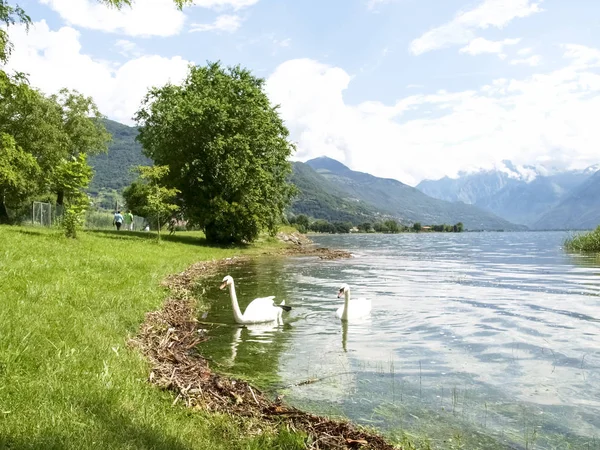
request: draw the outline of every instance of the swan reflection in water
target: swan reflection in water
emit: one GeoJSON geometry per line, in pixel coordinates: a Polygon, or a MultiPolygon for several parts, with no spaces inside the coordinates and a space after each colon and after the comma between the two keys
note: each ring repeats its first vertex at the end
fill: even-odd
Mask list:
{"type": "Polygon", "coordinates": [[[342,348],[344,352],[348,352],[347,343],[348,345],[348,337],[350,333],[350,337],[355,336],[359,334],[368,334],[372,324],[371,317],[366,315],[365,317],[355,318],[350,322],[344,320],[340,321],[342,330],[342,348]]]}
{"type": "Polygon", "coordinates": [[[268,323],[251,324],[240,326],[235,326],[234,329],[233,337],[230,348],[231,348],[231,357],[225,360],[228,366],[234,366],[240,344],[251,342],[256,342],[264,345],[268,345],[274,342],[275,333],[281,331],[281,327],[275,322],[266,322],[268,323]],[[246,337],[242,338],[243,330],[246,330],[246,337]]]}

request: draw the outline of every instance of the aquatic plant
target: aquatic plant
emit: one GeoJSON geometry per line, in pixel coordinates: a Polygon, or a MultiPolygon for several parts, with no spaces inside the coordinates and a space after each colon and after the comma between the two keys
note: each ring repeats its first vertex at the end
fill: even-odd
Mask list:
{"type": "Polygon", "coordinates": [[[600,253],[600,225],[595,230],[587,233],[575,235],[570,237],[565,240],[564,245],[565,249],[571,251],[576,251],[588,253],[600,253]]]}

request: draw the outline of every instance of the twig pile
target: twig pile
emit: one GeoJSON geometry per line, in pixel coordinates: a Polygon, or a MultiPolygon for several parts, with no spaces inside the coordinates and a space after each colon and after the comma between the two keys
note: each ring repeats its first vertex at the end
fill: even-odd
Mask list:
{"type": "Polygon", "coordinates": [[[381,450],[394,450],[393,446],[376,434],[367,432],[348,422],[336,421],[310,414],[285,405],[279,399],[271,400],[263,393],[246,382],[222,376],[211,371],[207,360],[199,354],[199,345],[208,339],[199,327],[196,319],[197,305],[191,294],[194,282],[200,277],[210,275],[218,268],[242,261],[242,257],[227,260],[195,264],[183,273],[167,278],[163,284],[170,288],[171,296],[160,311],[148,313],[139,333],[132,343],[148,357],[152,365],[150,381],[164,389],[173,391],[176,395],[173,405],[181,401],[191,408],[197,408],[231,415],[261,419],[276,425],[285,425],[291,430],[301,430],[309,436],[309,448],[334,450],[350,448],[381,450]]]}

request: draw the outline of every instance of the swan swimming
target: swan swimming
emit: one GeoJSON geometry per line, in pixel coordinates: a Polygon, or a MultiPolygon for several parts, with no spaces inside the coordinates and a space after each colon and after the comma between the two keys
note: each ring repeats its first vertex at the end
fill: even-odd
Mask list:
{"type": "Polygon", "coordinates": [[[371,308],[371,301],[363,298],[350,301],[350,288],[346,283],[340,287],[338,294],[338,298],[345,294],[344,305],[337,309],[336,316],[343,321],[346,321],[364,317],[370,314],[371,308]]]}
{"type": "Polygon", "coordinates": [[[228,275],[223,280],[220,289],[223,289],[228,286],[230,293],[235,321],[239,324],[247,324],[271,322],[275,321],[279,324],[283,324],[282,315],[283,310],[289,311],[293,308],[289,306],[285,306],[285,299],[278,305],[274,303],[275,296],[254,299],[247,307],[243,315],[239,307],[235,290],[234,281],[232,277],[228,275]]]}

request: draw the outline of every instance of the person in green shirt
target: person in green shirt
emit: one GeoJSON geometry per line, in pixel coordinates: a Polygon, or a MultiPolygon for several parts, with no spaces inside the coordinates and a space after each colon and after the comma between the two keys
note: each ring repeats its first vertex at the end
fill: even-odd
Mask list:
{"type": "Polygon", "coordinates": [[[133,231],[134,227],[134,218],[130,210],[125,214],[124,218],[125,224],[125,228],[126,230],[133,231]]]}

